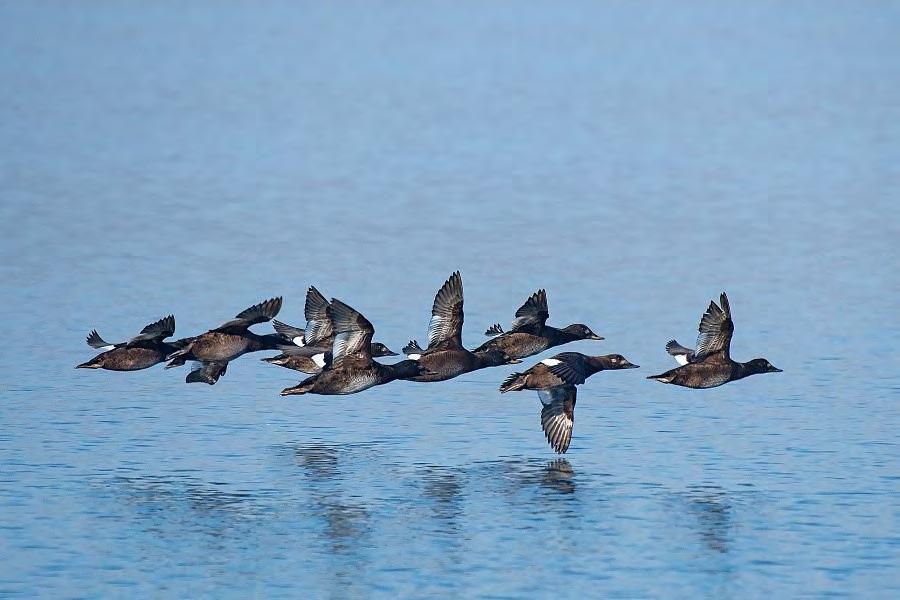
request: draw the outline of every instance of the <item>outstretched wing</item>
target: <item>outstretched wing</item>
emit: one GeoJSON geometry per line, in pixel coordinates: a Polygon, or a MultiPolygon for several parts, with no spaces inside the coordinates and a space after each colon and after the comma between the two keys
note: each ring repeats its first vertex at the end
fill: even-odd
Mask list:
{"type": "Polygon", "coordinates": [[[458,271],[452,274],[436,294],[432,310],[432,317],[428,327],[428,349],[444,344],[458,348],[462,347],[461,335],[464,317],[463,308],[463,287],[460,273],[458,271]]]}
{"type": "Polygon", "coordinates": [[[335,333],[335,337],[332,349],[333,363],[335,368],[353,363],[362,366],[371,365],[372,361],[371,352],[371,342],[374,332],[372,324],[359,312],[337,299],[332,299],[330,310],[335,333]]]}
{"type": "Polygon", "coordinates": [[[573,352],[564,352],[556,355],[549,359],[545,359],[541,362],[549,367],[549,370],[567,384],[576,385],[583,384],[592,373],[588,372],[587,365],[585,361],[585,357],[579,353],[573,352]]]}
{"type": "Polygon", "coordinates": [[[334,333],[334,329],[329,310],[329,304],[325,297],[312,285],[307,292],[304,312],[307,323],[304,338],[304,343],[308,345],[316,345],[323,340],[331,337],[334,333]]]}
{"type": "Polygon", "coordinates": [[[237,333],[244,331],[252,325],[272,320],[277,315],[281,308],[282,304],[282,297],[277,297],[265,301],[250,307],[238,313],[234,319],[223,324],[214,330],[216,331],[237,333]]]}
{"type": "Polygon", "coordinates": [[[678,364],[683,366],[694,360],[694,351],[688,348],[681,346],[677,341],[673,339],[666,344],[666,351],[675,359],[678,364]]]}
{"type": "Polygon", "coordinates": [[[288,339],[297,346],[305,346],[305,330],[282,322],[276,319],[273,319],[273,327],[277,333],[288,339]]]}
{"type": "Polygon", "coordinates": [[[734,328],[731,316],[730,307],[726,294],[723,292],[720,297],[721,307],[712,301],[701,319],[694,360],[701,360],[717,353],[721,353],[726,360],[730,359],[730,345],[734,328]]]}
{"type": "Polygon", "coordinates": [[[574,385],[566,385],[538,391],[543,407],[541,413],[541,426],[550,445],[557,453],[562,454],[566,452],[570,444],[574,425],[574,409],[576,402],[577,391],[574,385]]]}
{"type": "Polygon", "coordinates": [[[175,317],[171,314],[153,323],[146,325],[137,336],[130,339],[128,343],[130,345],[140,341],[157,340],[161,340],[173,335],[175,330],[175,317]]]}
{"type": "Polygon", "coordinates": [[[515,318],[510,327],[512,331],[530,330],[539,331],[544,327],[549,316],[546,293],[544,289],[540,289],[531,296],[526,301],[515,313],[515,318]]]}
{"type": "Polygon", "coordinates": [[[218,380],[227,371],[228,361],[215,361],[213,362],[200,362],[186,377],[186,383],[202,382],[213,386],[218,380]]]}
{"type": "Polygon", "coordinates": [[[93,348],[106,351],[114,349],[117,344],[111,344],[102,339],[98,332],[96,330],[92,330],[86,339],[86,343],[93,348]]]}

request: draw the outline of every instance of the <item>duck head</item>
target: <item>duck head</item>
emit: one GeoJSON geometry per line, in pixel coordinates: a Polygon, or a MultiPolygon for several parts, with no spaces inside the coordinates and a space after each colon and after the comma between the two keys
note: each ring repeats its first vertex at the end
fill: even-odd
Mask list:
{"type": "Polygon", "coordinates": [[[594,333],[587,325],[581,324],[573,324],[564,328],[562,331],[568,334],[577,340],[603,340],[604,338],[594,333]]]}

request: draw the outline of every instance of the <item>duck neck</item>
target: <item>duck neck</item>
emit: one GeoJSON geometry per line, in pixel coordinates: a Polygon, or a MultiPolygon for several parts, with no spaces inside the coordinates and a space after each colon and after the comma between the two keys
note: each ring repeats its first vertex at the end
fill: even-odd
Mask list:
{"type": "Polygon", "coordinates": [[[503,365],[501,356],[496,351],[487,351],[485,352],[481,352],[473,353],[476,359],[479,368],[503,365]]]}
{"type": "Polygon", "coordinates": [[[253,351],[277,349],[278,345],[284,343],[281,337],[277,334],[270,334],[260,335],[256,334],[249,330],[246,334],[249,340],[249,346],[253,351]]]}

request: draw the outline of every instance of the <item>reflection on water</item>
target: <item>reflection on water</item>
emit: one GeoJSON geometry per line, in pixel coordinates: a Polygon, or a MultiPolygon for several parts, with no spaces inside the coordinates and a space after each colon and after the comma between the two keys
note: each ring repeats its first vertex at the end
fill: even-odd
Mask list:
{"type": "Polygon", "coordinates": [[[246,517],[258,514],[258,507],[253,506],[253,497],[250,493],[229,491],[216,484],[204,483],[190,476],[147,476],[134,477],[118,476],[112,480],[110,486],[124,502],[152,512],[193,512],[205,515],[216,516],[229,515],[235,517],[246,517]]]}
{"type": "Polygon", "coordinates": [[[715,552],[724,554],[728,552],[732,540],[731,536],[732,522],[732,506],[728,496],[720,486],[691,486],[685,494],[689,511],[696,517],[699,535],[707,547],[715,552]]]}
{"type": "Polygon", "coordinates": [[[418,472],[422,496],[429,501],[434,518],[444,523],[444,531],[455,532],[459,530],[459,518],[462,513],[466,479],[466,475],[464,471],[458,468],[433,465],[425,465],[418,472]]]}

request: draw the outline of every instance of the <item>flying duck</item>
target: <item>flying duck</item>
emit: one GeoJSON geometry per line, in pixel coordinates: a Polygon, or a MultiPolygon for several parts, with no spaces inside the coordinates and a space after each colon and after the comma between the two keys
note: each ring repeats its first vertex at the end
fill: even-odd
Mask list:
{"type": "Polygon", "coordinates": [[[138,335],[125,342],[111,344],[103,340],[96,330],[92,330],[86,340],[88,345],[103,352],[87,362],[77,365],[76,368],[103,369],[118,371],[131,371],[145,369],[165,361],[167,356],[183,347],[188,341],[163,342],[164,339],[173,335],[175,330],[175,319],[172,314],[144,327],[138,335]]]}
{"type": "Polygon", "coordinates": [[[420,382],[428,382],[441,381],[453,378],[461,374],[488,367],[521,362],[509,356],[505,351],[498,349],[471,352],[463,347],[461,337],[464,318],[463,305],[463,287],[460,272],[453,273],[438,291],[433,302],[432,315],[428,328],[428,347],[423,350],[414,339],[403,350],[409,359],[418,361],[427,372],[404,378],[420,382]]]}
{"type": "Polygon", "coordinates": [[[729,301],[724,291],[720,296],[720,306],[711,301],[700,322],[696,350],[688,349],[672,339],[666,346],[667,350],[681,366],[661,374],[647,377],[661,382],[690,388],[701,389],[716,387],[755,374],[783,371],[775,367],[766,358],[759,358],[743,363],[732,360],[730,356],[730,345],[734,330],[729,301]]]}
{"type": "Polygon", "coordinates": [[[392,365],[381,364],[372,359],[371,350],[371,341],[374,334],[374,327],[361,313],[337,299],[332,299],[330,310],[335,336],[332,348],[332,362],[322,368],[321,372],[306,379],[295,386],[283,389],[281,395],[307,394],[338,395],[353,394],[397,379],[423,374],[424,368],[416,361],[408,359],[392,365]]]}
{"type": "Polygon", "coordinates": [[[541,289],[536,292],[517,310],[509,331],[504,332],[500,324],[494,324],[484,333],[492,338],[477,348],[475,352],[496,349],[502,350],[512,358],[521,359],[540,353],[547,349],[577,340],[604,340],[587,326],[582,324],[573,324],[561,329],[546,325],[549,314],[545,289],[541,289]]]}

